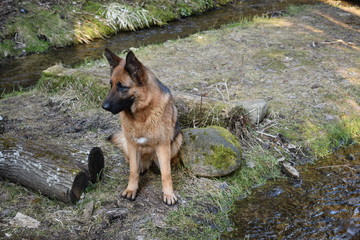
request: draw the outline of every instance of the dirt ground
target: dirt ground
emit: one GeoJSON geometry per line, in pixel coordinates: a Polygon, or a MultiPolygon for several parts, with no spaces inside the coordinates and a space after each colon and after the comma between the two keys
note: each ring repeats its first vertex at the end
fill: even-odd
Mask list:
{"type": "MultiPolygon", "coordinates": [[[[254,23],[233,24],[218,30],[202,32],[183,39],[145,47],[135,52],[138,58],[155,73],[157,77],[174,91],[208,95],[226,101],[261,98],[267,100],[271,109],[271,117],[276,120],[276,126],[270,129],[270,133],[291,129],[307,123],[316,124],[324,124],[350,116],[360,116],[360,8],[321,4],[306,8],[294,13],[271,19],[258,18],[254,23]]],[[[56,95],[31,91],[17,96],[0,100],[0,114],[5,120],[5,134],[37,141],[48,141],[56,144],[69,146],[80,152],[89,152],[92,147],[97,146],[103,149],[106,159],[105,180],[86,193],[83,201],[74,207],[55,202],[5,180],[0,181],[0,237],[6,239],[65,239],[143,239],[154,238],[149,232],[164,231],[173,231],[166,223],[165,219],[171,211],[190,204],[194,199],[206,196],[207,192],[218,191],[218,180],[192,177],[182,170],[174,170],[174,185],[181,202],[174,207],[169,207],[161,203],[161,187],[160,176],[155,172],[149,172],[142,178],[138,198],[133,202],[121,199],[119,195],[127,182],[128,168],[120,152],[106,142],[105,138],[119,128],[117,117],[99,108],[85,109],[71,90],[56,95]],[[18,212],[30,215],[41,222],[40,230],[27,230],[10,227],[9,221],[18,212]],[[91,219],[85,219],[82,215],[86,204],[94,200],[95,209],[91,219]],[[118,217],[108,212],[115,209],[124,211],[118,217]]],[[[108,84],[109,69],[105,61],[97,62],[79,69],[91,75],[93,71],[96,78],[108,84]]],[[[309,140],[295,136],[292,140],[295,144],[309,140]]]]}

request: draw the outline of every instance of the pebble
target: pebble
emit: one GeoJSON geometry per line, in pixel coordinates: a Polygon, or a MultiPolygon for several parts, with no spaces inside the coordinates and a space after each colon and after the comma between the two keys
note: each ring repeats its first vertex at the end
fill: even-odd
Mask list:
{"type": "Polygon", "coordinates": [[[115,220],[120,218],[124,218],[129,212],[129,210],[125,208],[114,208],[109,210],[105,213],[105,214],[110,222],[111,222],[115,220]]]}
{"type": "Polygon", "coordinates": [[[18,212],[15,217],[11,220],[10,219],[10,224],[14,226],[20,227],[33,228],[37,228],[40,226],[40,222],[37,220],[33,218],[23,214],[19,212],[18,212]]]}
{"type": "Polygon", "coordinates": [[[94,208],[94,201],[91,201],[87,203],[84,208],[83,213],[83,218],[87,220],[89,220],[91,218],[94,208]]]}
{"type": "Polygon", "coordinates": [[[352,154],[348,154],[346,157],[346,159],[351,161],[355,160],[355,156],[352,154]]]}
{"type": "Polygon", "coordinates": [[[292,166],[291,167],[290,163],[284,162],[283,164],[282,162],[281,168],[282,172],[288,176],[288,177],[299,178],[300,176],[299,172],[292,166]]]}

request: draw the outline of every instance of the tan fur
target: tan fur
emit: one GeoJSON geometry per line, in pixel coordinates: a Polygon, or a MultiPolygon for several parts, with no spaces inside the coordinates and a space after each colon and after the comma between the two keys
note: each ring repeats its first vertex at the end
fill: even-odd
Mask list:
{"type": "MultiPolygon", "coordinates": [[[[120,98],[135,99],[130,108],[120,112],[120,119],[122,130],[116,133],[112,137],[112,142],[124,152],[126,158],[130,165],[130,175],[127,189],[122,194],[122,196],[130,199],[134,199],[138,188],[139,172],[148,169],[154,161],[159,167],[161,172],[164,198],[163,199],[166,204],[173,205],[177,200],[172,187],[171,171],[170,162],[176,163],[178,160],[178,152],[183,140],[181,132],[174,137],[177,118],[177,110],[174,105],[174,101],[170,92],[165,91],[160,85],[153,73],[140,63],[135,61],[135,71],[129,73],[126,69],[126,66],[130,61],[118,58],[119,63],[113,68],[113,72],[111,78],[112,87],[106,101],[110,102],[114,105],[120,98]],[[120,93],[117,87],[119,82],[130,89],[124,93],[120,93]]],[[[109,62],[111,66],[111,58],[109,62]]]]}

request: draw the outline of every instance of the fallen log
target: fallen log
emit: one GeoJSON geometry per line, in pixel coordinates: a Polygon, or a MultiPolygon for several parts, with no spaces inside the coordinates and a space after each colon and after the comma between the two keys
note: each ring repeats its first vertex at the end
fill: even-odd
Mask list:
{"type": "Polygon", "coordinates": [[[92,166],[92,175],[90,175],[85,165],[81,163],[81,157],[74,154],[76,151],[46,142],[42,142],[16,138],[6,135],[0,135],[0,176],[22,185],[51,198],[54,198],[63,202],[75,204],[80,198],[82,193],[88,185],[90,179],[94,180],[100,177],[102,170],[96,167],[103,167],[104,159],[100,148],[95,148],[90,152],[89,158],[94,166],[92,166]]]}

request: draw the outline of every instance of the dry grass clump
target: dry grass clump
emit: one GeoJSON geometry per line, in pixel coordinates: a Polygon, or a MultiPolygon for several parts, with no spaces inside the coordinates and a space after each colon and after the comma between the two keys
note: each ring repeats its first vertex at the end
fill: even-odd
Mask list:
{"type": "Polygon", "coordinates": [[[133,7],[126,5],[118,3],[109,3],[111,4],[104,5],[102,14],[106,19],[107,23],[116,31],[123,30],[131,30],[133,31],[140,28],[147,27],[154,24],[161,24],[162,22],[151,15],[149,11],[145,9],[137,7],[133,7]]]}

